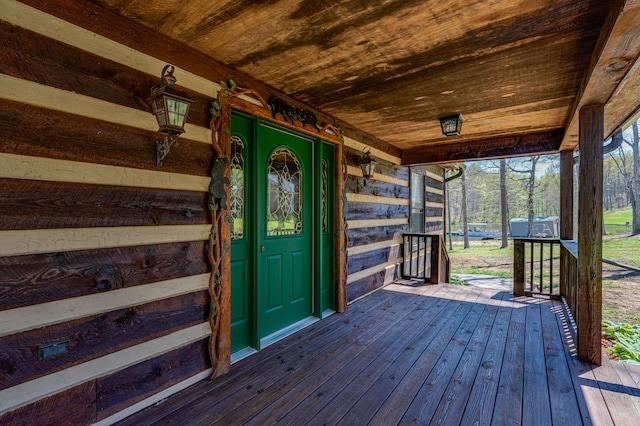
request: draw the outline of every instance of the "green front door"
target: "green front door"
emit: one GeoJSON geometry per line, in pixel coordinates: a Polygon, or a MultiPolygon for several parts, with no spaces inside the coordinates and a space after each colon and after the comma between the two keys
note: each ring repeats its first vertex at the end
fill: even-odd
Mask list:
{"type": "Polygon", "coordinates": [[[271,335],[313,314],[313,282],[312,267],[314,234],[313,195],[313,140],[261,123],[257,128],[258,148],[255,180],[256,184],[256,246],[257,251],[256,290],[256,304],[258,345],[271,335]]]}

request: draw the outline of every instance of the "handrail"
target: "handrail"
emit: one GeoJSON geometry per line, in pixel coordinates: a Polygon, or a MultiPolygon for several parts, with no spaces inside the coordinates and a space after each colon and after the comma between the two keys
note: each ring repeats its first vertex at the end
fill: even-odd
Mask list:
{"type": "Polygon", "coordinates": [[[401,276],[406,279],[421,279],[425,281],[429,280],[431,283],[450,282],[450,262],[442,234],[408,233],[402,233],[402,257],[401,276]]]}

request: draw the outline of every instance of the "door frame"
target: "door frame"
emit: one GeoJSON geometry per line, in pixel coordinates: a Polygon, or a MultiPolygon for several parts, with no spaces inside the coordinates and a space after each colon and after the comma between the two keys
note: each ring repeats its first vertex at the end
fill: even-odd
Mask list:
{"type": "Polygon", "coordinates": [[[213,371],[212,378],[226,373],[230,370],[231,346],[231,304],[230,293],[231,289],[230,268],[230,227],[228,221],[230,201],[230,166],[231,110],[234,109],[294,131],[302,133],[335,145],[334,164],[336,189],[334,193],[334,220],[335,286],[335,308],[338,313],[347,309],[346,296],[347,262],[346,195],[344,188],[347,176],[347,165],[344,155],[344,143],[341,130],[330,124],[325,124],[320,130],[315,123],[316,117],[311,112],[298,109],[288,105],[278,98],[272,98],[273,109],[270,108],[259,93],[251,89],[239,88],[233,81],[228,84],[223,82],[211,109],[213,116],[210,125],[212,132],[212,143],[215,153],[211,175],[211,183],[209,189],[209,204],[212,226],[207,256],[212,269],[208,288],[212,307],[209,317],[211,332],[209,343],[209,353],[213,371]],[[281,112],[296,112],[289,115],[281,112]],[[312,116],[313,121],[306,120],[312,116]]]}

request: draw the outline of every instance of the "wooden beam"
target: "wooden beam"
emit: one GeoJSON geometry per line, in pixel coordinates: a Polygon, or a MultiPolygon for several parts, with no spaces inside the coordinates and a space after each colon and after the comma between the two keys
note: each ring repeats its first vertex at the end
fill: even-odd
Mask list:
{"type": "Polygon", "coordinates": [[[573,168],[573,150],[567,150],[560,153],[560,213],[560,238],[566,240],[572,240],[574,231],[573,214],[574,187],[573,168]]]}
{"type": "MultiPolygon", "coordinates": [[[[574,229],[573,212],[574,191],[573,158],[573,150],[566,150],[560,152],[560,238],[564,240],[573,240],[574,229]]],[[[571,277],[570,272],[569,255],[563,245],[560,251],[560,294],[564,296],[568,299],[569,287],[575,284],[569,281],[571,277]]]]}
{"type": "MultiPolygon", "coordinates": [[[[561,149],[574,149],[578,143],[579,111],[583,105],[596,104],[607,104],[611,99],[619,85],[627,76],[640,54],[640,3],[632,0],[610,0],[609,5],[609,12],[593,52],[589,67],[583,79],[581,87],[566,127],[567,131],[563,140],[561,149]]],[[[605,136],[609,136],[627,120],[637,107],[637,100],[634,93],[619,93],[615,95],[624,97],[629,96],[630,101],[625,104],[632,110],[627,112],[619,112],[612,116],[608,113],[605,118],[607,131],[605,136]]]]}
{"type": "Polygon", "coordinates": [[[579,204],[578,229],[578,307],[577,311],[578,339],[578,355],[579,359],[601,365],[602,281],[602,237],[603,215],[603,170],[604,104],[582,106],[580,113],[580,124],[579,204]]]}
{"type": "Polygon", "coordinates": [[[543,133],[527,134],[518,136],[454,143],[421,147],[403,151],[401,165],[438,164],[472,160],[549,153],[558,152],[563,136],[562,129],[543,133]]]}

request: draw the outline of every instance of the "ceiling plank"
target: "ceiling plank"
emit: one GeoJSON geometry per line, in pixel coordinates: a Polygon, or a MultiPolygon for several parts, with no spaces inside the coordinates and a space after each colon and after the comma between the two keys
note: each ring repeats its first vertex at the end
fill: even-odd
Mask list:
{"type": "MultiPolygon", "coordinates": [[[[610,0],[609,13],[604,24],[592,56],[589,67],[584,79],[567,126],[565,136],[561,146],[561,150],[574,149],[578,143],[578,113],[582,106],[592,104],[608,104],[619,85],[627,76],[640,54],[640,0],[610,0]]],[[[605,114],[605,137],[610,136],[634,111],[626,113],[605,114]]],[[[633,109],[637,108],[637,99],[628,107],[633,109]]],[[[617,94],[623,97],[631,95],[617,94]]]]}
{"type": "Polygon", "coordinates": [[[427,164],[439,164],[463,161],[506,157],[528,155],[553,153],[558,151],[564,134],[562,130],[517,136],[483,140],[452,144],[427,146],[403,151],[401,164],[407,166],[427,164]]]}

